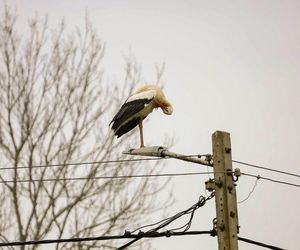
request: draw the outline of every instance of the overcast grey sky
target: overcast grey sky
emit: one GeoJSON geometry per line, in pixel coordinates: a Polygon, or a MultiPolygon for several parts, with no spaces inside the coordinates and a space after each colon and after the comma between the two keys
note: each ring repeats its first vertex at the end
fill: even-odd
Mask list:
{"type": "MultiPolygon", "coordinates": [[[[211,152],[211,134],[216,130],[223,130],[231,133],[233,155],[234,159],[292,172],[300,173],[299,155],[300,151],[300,59],[300,1],[284,0],[218,1],[186,0],[155,0],[149,1],[139,0],[78,0],[74,1],[60,0],[6,0],[10,5],[16,6],[21,19],[25,20],[36,13],[41,17],[48,12],[50,24],[54,27],[64,16],[69,30],[83,24],[86,9],[99,36],[107,42],[105,62],[109,72],[118,76],[123,69],[122,53],[130,49],[143,66],[144,79],[149,82],[154,79],[154,64],[166,61],[166,69],[164,77],[166,95],[174,106],[174,115],[169,117],[162,115],[160,111],[154,112],[145,126],[145,141],[147,145],[161,145],[165,135],[175,136],[176,142],[171,151],[189,154],[211,152]]],[[[298,242],[300,218],[300,189],[260,180],[252,196],[245,202],[239,205],[240,236],[290,249],[299,249],[298,242]]],[[[177,200],[169,210],[169,215],[187,208],[198,200],[199,194],[204,194],[204,182],[209,176],[177,177],[159,198],[163,200],[172,189],[177,200]]],[[[153,240],[153,244],[156,249],[216,249],[216,239],[209,236],[191,236],[185,237],[153,240]]],[[[198,211],[192,229],[197,230],[209,230],[212,226],[211,222],[215,215],[214,200],[198,211]]],[[[177,172],[197,171],[206,170],[206,168],[171,160],[167,165],[167,170],[177,172]]],[[[255,182],[254,178],[242,177],[237,186],[238,200],[245,198],[251,190],[255,182]]],[[[300,184],[299,178],[291,178],[242,166],[234,165],[240,167],[242,171],[292,182],[300,184]]],[[[240,249],[262,249],[245,243],[240,243],[240,249]]],[[[159,214],[154,219],[163,217],[159,214]]]]}

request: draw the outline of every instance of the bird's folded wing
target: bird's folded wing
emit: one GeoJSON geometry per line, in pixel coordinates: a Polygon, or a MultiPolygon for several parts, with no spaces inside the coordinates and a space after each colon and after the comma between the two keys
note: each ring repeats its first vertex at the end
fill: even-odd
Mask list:
{"type": "Polygon", "coordinates": [[[148,90],[150,91],[145,91],[135,94],[134,94],[127,99],[127,100],[122,106],[111,122],[110,124],[113,124],[112,129],[116,130],[122,126],[125,123],[132,119],[136,118],[139,112],[145,108],[153,99],[155,96],[156,92],[153,90],[148,90]]]}

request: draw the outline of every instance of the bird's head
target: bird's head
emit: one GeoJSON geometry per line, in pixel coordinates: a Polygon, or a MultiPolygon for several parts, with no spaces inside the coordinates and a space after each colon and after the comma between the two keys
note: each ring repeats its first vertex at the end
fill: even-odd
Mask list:
{"type": "Polygon", "coordinates": [[[154,99],[155,104],[157,108],[160,107],[162,109],[163,113],[167,115],[171,115],[173,112],[173,108],[171,104],[166,98],[164,94],[160,88],[156,86],[152,86],[156,91],[156,95],[154,99]]]}

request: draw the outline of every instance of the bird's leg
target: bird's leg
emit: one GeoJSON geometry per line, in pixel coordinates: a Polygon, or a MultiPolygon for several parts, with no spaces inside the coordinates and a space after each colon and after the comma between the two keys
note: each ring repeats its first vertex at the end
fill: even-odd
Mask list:
{"type": "Polygon", "coordinates": [[[140,148],[144,147],[143,131],[143,119],[140,119],[139,125],[140,135],[140,148]]]}

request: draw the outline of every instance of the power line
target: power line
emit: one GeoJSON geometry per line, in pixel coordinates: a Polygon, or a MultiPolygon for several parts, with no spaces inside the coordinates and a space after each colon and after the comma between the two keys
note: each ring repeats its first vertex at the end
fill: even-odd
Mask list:
{"type": "Polygon", "coordinates": [[[111,240],[122,239],[151,238],[166,237],[175,236],[192,235],[207,234],[211,234],[211,231],[198,231],[182,232],[178,232],[166,231],[164,232],[151,232],[145,233],[131,234],[127,232],[126,231],[124,235],[110,236],[89,237],[77,238],[73,238],[55,239],[41,240],[23,241],[19,241],[0,243],[0,247],[30,245],[46,244],[59,243],[77,242],[88,241],[102,241],[111,240]]]}
{"type": "MultiPolygon", "coordinates": [[[[119,163],[128,162],[147,161],[163,160],[166,159],[171,159],[169,158],[152,157],[150,158],[145,158],[127,159],[115,160],[97,161],[81,162],[67,163],[53,164],[39,165],[27,166],[23,166],[17,167],[17,169],[22,169],[41,168],[55,167],[66,166],[77,166],[84,165],[103,164],[119,163]]],[[[2,167],[0,170],[15,170],[16,168],[14,167],[2,167]]]]}
{"type": "Polygon", "coordinates": [[[274,169],[269,168],[261,166],[248,163],[240,161],[234,160],[231,161],[233,162],[244,165],[249,166],[251,167],[265,170],[278,173],[287,175],[296,177],[300,177],[300,175],[298,174],[288,172],[280,170],[274,169]]]}
{"type": "Polygon", "coordinates": [[[300,185],[298,184],[287,182],[279,180],[277,180],[267,177],[262,177],[264,176],[250,174],[244,173],[240,173],[243,175],[257,178],[270,181],[276,183],[283,184],[296,187],[300,187],[300,185]]]}
{"type": "MultiPolygon", "coordinates": [[[[108,176],[104,176],[84,177],[80,177],[60,178],[56,178],[34,179],[12,180],[3,180],[5,179],[0,180],[0,184],[15,183],[41,182],[65,181],[72,181],[91,180],[112,179],[116,179],[137,178],[141,178],[162,177],[169,177],[188,176],[199,175],[208,174],[212,174],[215,172],[189,172],[185,173],[172,173],[152,174],[130,175],[108,176]]],[[[264,177],[260,175],[256,175],[244,173],[240,173],[243,175],[256,178],[259,179],[267,180],[276,183],[283,184],[296,187],[300,187],[300,185],[298,184],[273,179],[268,177],[264,177]]]]}
{"type": "MultiPolygon", "coordinates": [[[[142,226],[132,231],[131,233],[133,233],[141,229],[148,227],[154,226],[158,224],[161,224],[154,229],[149,230],[152,231],[156,231],[168,225],[177,219],[183,216],[184,215],[192,213],[196,210],[205,205],[206,202],[214,197],[214,192],[212,192],[209,196],[205,197],[201,195],[199,198],[198,202],[193,205],[189,208],[174,215],[155,223],[142,226]]],[[[174,231],[177,229],[173,229],[170,231],[174,231]]]]}
{"type": "MultiPolygon", "coordinates": [[[[36,165],[28,166],[23,166],[17,167],[17,169],[25,169],[40,168],[56,167],[65,166],[77,166],[84,165],[103,164],[120,163],[129,162],[148,161],[152,161],[163,160],[172,159],[172,158],[165,156],[167,157],[153,157],[129,159],[114,160],[98,161],[79,162],[67,163],[47,164],[36,165]]],[[[14,170],[16,169],[15,167],[1,167],[0,170],[14,170]]],[[[198,157],[207,156],[205,155],[184,155],[184,157],[198,157]]]]}
{"type": "MultiPolygon", "coordinates": [[[[150,238],[169,237],[177,236],[194,235],[201,235],[208,234],[212,236],[216,236],[214,230],[200,231],[175,232],[168,230],[163,232],[149,232],[143,233],[141,232],[137,234],[132,234],[127,232],[126,231],[124,235],[110,236],[87,237],[77,238],[70,238],[56,239],[40,240],[24,241],[20,241],[6,242],[0,243],[0,247],[18,246],[31,245],[35,245],[59,243],[84,242],[82,241],[102,241],[122,239],[150,238]]],[[[256,241],[241,237],[238,237],[238,240],[243,241],[248,243],[275,250],[285,250],[282,248],[278,247],[256,241]]]]}
{"type": "Polygon", "coordinates": [[[89,180],[110,179],[116,179],[137,178],[141,178],[162,177],[168,177],[187,176],[200,175],[207,174],[207,172],[188,172],[186,173],[172,173],[152,174],[131,175],[107,176],[103,176],[85,177],[80,177],[60,178],[54,178],[38,179],[34,179],[14,180],[2,180],[1,179],[0,184],[8,183],[23,182],[41,182],[64,181],[89,180]]]}
{"type": "MultiPolygon", "coordinates": [[[[79,162],[67,163],[49,164],[41,165],[23,166],[17,167],[17,169],[23,169],[42,168],[54,167],[67,166],[79,166],[83,165],[104,164],[119,163],[130,162],[149,161],[153,161],[171,159],[173,158],[168,157],[153,157],[149,158],[150,157],[146,158],[127,159],[115,160],[97,161],[79,162]]],[[[236,160],[232,160],[232,162],[256,168],[274,172],[282,174],[284,174],[296,177],[300,177],[300,175],[298,174],[288,172],[269,168],[244,162],[236,160]]],[[[16,168],[14,167],[1,167],[0,170],[15,170],[16,168]]],[[[201,155],[197,154],[199,155],[186,155],[183,157],[202,157],[207,155],[201,155]]]]}
{"type": "MultiPolygon", "coordinates": [[[[79,162],[67,163],[47,164],[41,165],[23,166],[19,166],[17,169],[23,169],[42,168],[54,167],[67,166],[79,166],[84,165],[103,164],[120,163],[129,162],[148,161],[152,161],[163,160],[172,159],[172,158],[165,156],[167,157],[157,157],[145,158],[127,159],[115,160],[97,161],[79,162]]],[[[16,167],[1,167],[0,170],[15,170],[16,168],[16,167]]],[[[184,155],[184,157],[201,157],[204,155],[184,155]]]]}
{"type": "MultiPolygon", "coordinates": [[[[174,215],[166,219],[164,219],[156,223],[140,227],[131,232],[134,232],[138,230],[147,227],[151,227],[149,226],[160,224],[154,228],[147,231],[146,233],[156,232],[172,223],[174,221],[186,214],[191,214],[189,221],[183,226],[179,228],[168,230],[170,232],[175,232],[175,231],[183,228],[186,227],[183,232],[185,232],[190,228],[195,211],[206,204],[206,202],[214,197],[214,192],[212,192],[208,197],[200,196],[198,202],[193,205],[189,208],[174,215]]],[[[125,244],[118,248],[116,249],[118,250],[122,250],[126,248],[142,238],[141,236],[141,238],[137,238],[125,244]]]]}
{"type": "Polygon", "coordinates": [[[255,183],[252,189],[247,196],[247,197],[242,200],[237,202],[239,204],[243,203],[244,202],[249,199],[251,195],[254,191],[257,185],[258,181],[260,178],[260,177],[258,174],[256,181],[255,179],[255,183]]]}
{"type": "Polygon", "coordinates": [[[252,240],[246,238],[240,237],[238,237],[238,240],[246,242],[251,244],[258,245],[258,246],[267,248],[275,250],[285,250],[282,248],[278,247],[263,243],[252,240]]]}

